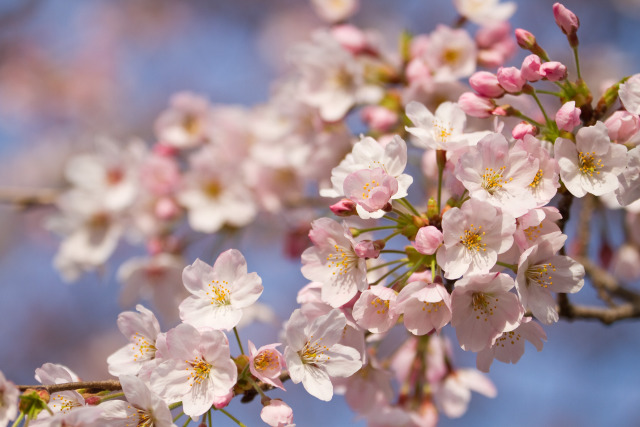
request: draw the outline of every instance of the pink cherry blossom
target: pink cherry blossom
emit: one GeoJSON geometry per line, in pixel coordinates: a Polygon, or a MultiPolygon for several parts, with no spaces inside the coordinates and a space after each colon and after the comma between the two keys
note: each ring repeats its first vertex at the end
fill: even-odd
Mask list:
{"type": "Polygon", "coordinates": [[[9,425],[9,421],[13,420],[17,417],[18,411],[18,402],[20,393],[17,387],[11,382],[7,380],[1,370],[0,373],[0,425],[9,425]]]}
{"type": "Polygon", "coordinates": [[[400,292],[394,304],[394,309],[399,313],[403,314],[405,328],[415,335],[424,335],[434,330],[438,333],[451,319],[451,308],[450,295],[441,283],[428,283],[421,281],[414,281],[407,284],[400,292]]]}
{"type": "Polygon", "coordinates": [[[354,201],[362,208],[368,212],[375,212],[382,209],[395,197],[398,192],[398,181],[393,177],[387,174],[382,167],[373,169],[363,169],[352,173],[347,176],[344,181],[344,192],[345,196],[354,201]]]}
{"type": "Polygon", "coordinates": [[[548,80],[553,82],[565,79],[567,75],[567,69],[565,65],[559,62],[555,61],[549,61],[541,64],[539,72],[543,77],[548,80]]]}
{"type": "Polygon", "coordinates": [[[509,292],[514,286],[514,281],[508,275],[501,273],[491,273],[487,274],[466,276],[457,282],[451,297],[452,318],[451,323],[456,330],[456,334],[461,347],[466,351],[478,352],[491,346],[502,333],[512,331],[519,325],[524,313],[524,309],[515,293],[509,292]]]}
{"type": "Polygon", "coordinates": [[[553,12],[555,20],[557,24],[561,29],[564,34],[568,35],[575,34],[579,27],[580,23],[578,18],[575,14],[560,3],[555,3],[553,6],[553,12]]]}
{"type": "Polygon", "coordinates": [[[466,30],[462,29],[454,29],[440,23],[436,28],[429,36],[429,42],[426,47],[423,57],[428,67],[433,70],[435,79],[441,81],[448,81],[470,76],[476,70],[476,55],[477,51],[476,46],[466,30]]]}
{"type": "Polygon", "coordinates": [[[136,307],[137,313],[128,311],[120,314],[117,321],[118,327],[123,334],[130,342],[107,358],[109,373],[115,376],[128,375],[137,375],[143,369],[149,371],[155,366],[156,340],[160,332],[160,326],[154,314],[139,303],[136,307]]]}
{"type": "Polygon", "coordinates": [[[521,149],[528,153],[531,159],[538,159],[538,171],[527,187],[534,199],[537,207],[546,206],[556,194],[559,187],[559,168],[556,160],[550,156],[548,149],[543,145],[542,141],[530,135],[525,135],[523,139],[518,141],[514,145],[514,149],[521,149]]]}
{"type": "Polygon", "coordinates": [[[512,130],[512,134],[513,138],[518,139],[523,139],[526,135],[530,135],[535,136],[538,132],[537,127],[527,122],[523,121],[514,126],[512,130]]]}
{"type": "Polygon", "coordinates": [[[207,141],[211,138],[212,125],[211,110],[211,106],[207,99],[193,93],[187,92],[181,92],[172,96],[170,103],[170,107],[161,114],[156,121],[155,126],[156,135],[161,143],[180,149],[191,148],[199,145],[207,141]]]}
{"type": "Polygon", "coordinates": [[[293,426],[293,411],[287,404],[280,399],[271,399],[266,403],[261,412],[260,417],[265,423],[272,427],[282,427],[293,426]]]}
{"type": "Polygon", "coordinates": [[[102,411],[101,418],[107,426],[119,427],[123,425],[148,425],[156,427],[169,427],[174,426],[171,413],[166,403],[158,396],[149,389],[142,380],[134,376],[126,375],[118,377],[127,401],[116,401],[112,400],[101,404],[102,411]]]}
{"type": "Polygon", "coordinates": [[[227,338],[221,331],[211,329],[199,331],[189,324],[183,323],[167,332],[166,339],[166,350],[158,360],[158,364],[152,374],[150,382],[152,390],[157,393],[166,401],[174,402],[182,400],[184,413],[193,417],[197,417],[205,413],[212,405],[216,396],[226,396],[237,381],[237,369],[235,363],[231,360],[227,338]]]}
{"type": "Polygon", "coordinates": [[[520,216],[536,205],[536,201],[528,188],[534,180],[539,169],[539,160],[532,157],[520,147],[514,147],[510,149],[507,140],[502,134],[492,133],[479,141],[476,147],[472,147],[461,156],[456,167],[456,175],[469,192],[470,196],[474,199],[485,201],[516,217],[520,216]]]}
{"type": "Polygon", "coordinates": [[[502,213],[488,203],[471,199],[463,204],[461,208],[452,208],[443,215],[442,223],[444,243],[438,250],[436,254],[437,262],[445,271],[445,277],[451,279],[458,278],[465,274],[488,273],[497,261],[497,255],[505,252],[511,247],[516,226],[514,218],[510,214],[502,213]]]}
{"type": "Polygon", "coordinates": [[[640,118],[636,115],[623,110],[619,110],[614,112],[604,123],[608,130],[608,134],[611,140],[620,143],[624,143],[628,141],[640,131],[640,118]]]}
{"type": "Polygon", "coordinates": [[[321,18],[330,23],[333,23],[345,20],[354,14],[358,10],[359,4],[359,0],[312,0],[311,3],[315,11],[321,18]]]}
{"type": "Polygon", "coordinates": [[[538,320],[547,325],[557,322],[559,316],[556,310],[556,303],[551,292],[562,293],[576,293],[583,287],[585,271],[583,266],[567,256],[556,255],[566,236],[562,239],[558,245],[551,236],[542,240],[537,244],[524,251],[520,257],[516,281],[516,288],[523,306],[531,311],[538,320]]]}
{"type": "Polygon", "coordinates": [[[458,369],[447,376],[443,383],[434,389],[434,396],[437,406],[442,410],[444,414],[451,418],[459,418],[466,412],[471,396],[471,390],[492,398],[497,395],[497,390],[491,381],[483,374],[473,369],[458,369]]]}
{"type": "Polygon", "coordinates": [[[416,127],[406,127],[406,130],[415,137],[414,142],[418,147],[442,150],[454,150],[459,148],[473,145],[481,138],[487,134],[487,132],[481,132],[465,133],[466,116],[462,109],[456,103],[446,102],[440,104],[433,115],[423,104],[416,102],[412,102],[407,105],[406,110],[407,117],[411,120],[416,127]]]}
{"type": "Polygon", "coordinates": [[[640,115],[640,74],[636,74],[631,76],[628,80],[619,87],[619,95],[621,102],[627,111],[633,114],[640,115]]]}
{"type": "Polygon", "coordinates": [[[508,20],[514,13],[517,5],[513,2],[507,2],[501,3],[497,0],[454,0],[453,2],[458,13],[473,22],[482,26],[487,26],[508,20]]]}
{"type": "Polygon", "coordinates": [[[199,328],[208,328],[231,330],[237,325],[242,316],[242,310],[254,304],[263,292],[262,279],[255,273],[248,273],[246,261],[243,255],[237,249],[231,249],[220,254],[212,267],[198,259],[192,265],[185,268],[182,277],[184,285],[192,295],[183,301],[180,305],[180,316],[183,321],[199,328]]]}
{"type": "Polygon", "coordinates": [[[249,340],[249,367],[252,374],[261,381],[283,390],[285,389],[279,377],[283,369],[286,366],[282,354],[276,349],[281,343],[270,344],[263,346],[257,349],[253,343],[249,340]]]}
{"type": "Polygon", "coordinates": [[[490,367],[494,359],[496,359],[504,363],[517,363],[525,351],[525,340],[531,342],[539,352],[543,347],[543,342],[547,339],[546,334],[540,325],[529,317],[523,317],[522,322],[515,330],[503,333],[495,342],[491,347],[478,352],[476,362],[478,369],[483,372],[489,372],[490,367]]]}
{"type": "Polygon", "coordinates": [[[356,243],[346,225],[341,225],[335,221],[328,218],[321,218],[312,222],[312,229],[309,234],[314,246],[306,250],[302,255],[302,273],[307,279],[322,283],[322,300],[334,307],[338,307],[346,303],[354,297],[358,291],[364,291],[368,286],[366,274],[366,261],[356,255],[354,247],[356,243]]]}
{"type": "Polygon", "coordinates": [[[333,395],[333,388],[330,377],[349,377],[361,368],[362,364],[359,352],[355,349],[338,343],[346,325],[346,319],[340,310],[334,309],[327,314],[319,317],[309,322],[300,310],[295,310],[286,326],[286,334],[288,345],[285,350],[285,358],[292,381],[296,384],[302,382],[306,391],[321,400],[330,401],[333,395]]]}
{"type": "Polygon", "coordinates": [[[640,197],[640,147],[636,147],[627,153],[629,160],[627,166],[622,173],[618,176],[619,182],[619,187],[616,191],[616,196],[619,203],[623,206],[627,206],[637,201],[640,197]]]}
{"type": "Polygon", "coordinates": [[[587,192],[596,195],[601,195],[617,189],[619,184],[617,177],[623,170],[627,163],[627,149],[622,145],[611,143],[608,136],[608,130],[602,122],[597,122],[596,125],[582,128],[576,133],[576,143],[563,138],[558,138],[554,146],[555,156],[560,168],[560,174],[563,182],[569,191],[576,197],[583,197],[587,192]]]}
{"type": "Polygon", "coordinates": [[[362,293],[357,301],[354,305],[352,314],[359,326],[374,333],[381,333],[385,332],[394,326],[400,314],[395,308],[394,303],[397,297],[396,292],[381,285],[373,286],[362,293]]]}

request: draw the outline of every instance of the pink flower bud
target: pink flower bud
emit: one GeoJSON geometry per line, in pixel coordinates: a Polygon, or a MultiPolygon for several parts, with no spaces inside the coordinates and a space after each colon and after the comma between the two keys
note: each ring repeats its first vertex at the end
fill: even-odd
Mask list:
{"type": "Polygon", "coordinates": [[[559,3],[555,3],[553,6],[553,12],[556,23],[560,27],[564,34],[568,35],[575,34],[580,25],[578,17],[572,12],[563,5],[559,3]]]}
{"type": "Polygon", "coordinates": [[[178,151],[175,147],[165,144],[161,142],[158,142],[153,148],[154,153],[155,153],[162,156],[170,157],[176,155],[178,151]]]}
{"type": "Polygon", "coordinates": [[[480,95],[489,98],[496,98],[502,96],[505,92],[503,88],[499,85],[497,77],[492,73],[485,71],[480,71],[473,74],[469,79],[470,86],[480,95]]]}
{"type": "Polygon", "coordinates": [[[147,250],[149,254],[153,256],[162,253],[165,249],[165,245],[163,240],[159,238],[155,237],[150,239],[147,243],[147,250]]]}
{"type": "Polygon", "coordinates": [[[567,74],[567,70],[566,66],[559,62],[555,61],[551,61],[545,63],[540,66],[540,74],[548,80],[553,82],[561,80],[565,78],[567,74]]]}
{"type": "Polygon", "coordinates": [[[640,121],[639,117],[626,111],[621,110],[613,113],[604,123],[608,130],[608,134],[611,140],[620,143],[625,143],[640,130],[640,121]]]}
{"type": "Polygon", "coordinates": [[[287,425],[293,423],[293,410],[285,403],[279,399],[272,399],[264,406],[261,412],[261,419],[267,424],[272,427],[278,427],[287,425]]]}
{"type": "Polygon", "coordinates": [[[371,129],[376,131],[385,132],[391,128],[398,120],[398,114],[395,112],[381,106],[370,105],[362,109],[361,116],[363,121],[369,125],[371,129]]]}
{"type": "Polygon", "coordinates": [[[408,63],[405,72],[408,81],[411,84],[418,82],[424,83],[425,82],[430,82],[432,79],[432,75],[430,70],[422,59],[418,58],[415,58],[408,63]]]}
{"type": "Polygon", "coordinates": [[[356,214],[356,202],[348,199],[343,199],[338,202],[330,206],[330,209],[336,216],[343,217],[351,216],[356,214]]]}
{"type": "Polygon", "coordinates": [[[168,197],[161,197],[156,203],[154,212],[157,218],[161,220],[170,220],[176,218],[180,213],[180,208],[176,202],[172,198],[168,197]]]}
{"type": "Polygon", "coordinates": [[[580,124],[580,118],[581,110],[575,107],[575,101],[571,101],[565,103],[558,111],[556,114],[555,119],[559,129],[571,132],[576,126],[580,124]]]}
{"type": "Polygon", "coordinates": [[[499,67],[497,74],[497,78],[500,85],[508,92],[513,93],[517,93],[521,91],[526,81],[522,76],[520,70],[515,67],[499,67]]]}
{"type": "Polygon", "coordinates": [[[365,240],[357,243],[354,249],[357,256],[361,258],[379,258],[380,252],[384,247],[386,243],[382,240],[378,240],[374,241],[369,240],[365,240]]]}
{"type": "Polygon", "coordinates": [[[535,136],[538,132],[537,127],[527,122],[523,121],[518,124],[512,129],[512,134],[513,138],[518,139],[523,139],[527,135],[531,135],[535,136]]]}
{"type": "Polygon", "coordinates": [[[221,396],[215,396],[213,402],[213,406],[217,409],[221,409],[227,406],[230,402],[233,399],[234,395],[233,391],[231,391],[225,395],[221,396]]]}
{"type": "Polygon", "coordinates": [[[515,32],[516,39],[518,44],[521,48],[529,50],[533,48],[537,43],[535,36],[530,32],[523,29],[517,28],[515,32]]]}
{"type": "Polygon", "coordinates": [[[485,118],[490,117],[493,110],[495,109],[496,105],[493,100],[479,96],[471,92],[465,92],[458,98],[458,104],[465,113],[470,116],[480,118],[485,118]]]}
{"type": "Polygon", "coordinates": [[[427,226],[419,229],[414,242],[413,245],[419,253],[427,255],[431,255],[435,253],[438,248],[443,242],[443,233],[434,226],[427,226]]]}
{"type": "Polygon", "coordinates": [[[534,54],[526,56],[523,61],[521,69],[521,73],[523,78],[530,82],[534,82],[539,80],[543,77],[540,73],[540,67],[542,62],[539,56],[534,54]]]}
{"type": "Polygon", "coordinates": [[[332,36],[337,40],[342,47],[354,54],[359,54],[368,50],[369,48],[365,34],[358,28],[352,25],[345,24],[343,25],[339,25],[332,27],[331,32],[332,36]]]}
{"type": "Polygon", "coordinates": [[[376,168],[374,169],[364,169],[356,171],[348,175],[344,180],[343,188],[345,196],[354,201],[368,212],[374,212],[385,208],[391,199],[398,191],[398,182],[395,177],[388,175],[383,168],[376,168]]]}

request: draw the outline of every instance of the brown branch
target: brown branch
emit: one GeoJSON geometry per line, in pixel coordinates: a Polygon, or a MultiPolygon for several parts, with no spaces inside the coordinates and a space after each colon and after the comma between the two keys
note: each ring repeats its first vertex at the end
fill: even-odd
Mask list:
{"type": "Polygon", "coordinates": [[[569,320],[583,319],[590,320],[599,320],[604,324],[609,325],[617,321],[628,319],[640,318],[640,305],[628,303],[613,307],[597,307],[591,306],[569,305],[569,311],[559,310],[560,316],[569,320]]]}
{"type": "Polygon", "coordinates": [[[110,391],[122,389],[120,382],[117,380],[105,380],[101,381],[75,382],[47,385],[19,385],[17,386],[20,391],[24,391],[28,389],[44,389],[51,393],[63,391],[84,389],[82,390],[110,390],[110,391]]]}
{"type": "Polygon", "coordinates": [[[33,207],[51,205],[55,202],[59,194],[59,190],[47,189],[33,189],[11,188],[0,188],[0,204],[5,204],[12,205],[20,209],[25,209],[33,207]]]}

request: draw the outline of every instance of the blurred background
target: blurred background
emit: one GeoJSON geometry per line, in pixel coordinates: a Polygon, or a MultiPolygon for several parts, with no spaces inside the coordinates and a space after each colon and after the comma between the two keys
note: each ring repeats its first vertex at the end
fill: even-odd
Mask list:
{"type": "MultiPolygon", "coordinates": [[[[109,135],[123,140],[136,136],[153,143],[153,122],[175,91],[188,90],[203,94],[215,104],[253,105],[267,101],[271,83],[287,70],[286,49],[309,37],[310,30],[324,25],[306,0],[238,0],[231,2],[204,0],[0,0],[0,192],[7,188],[62,188],[64,159],[94,142],[95,135],[109,135]]],[[[21,210],[2,205],[0,215],[0,369],[15,383],[34,384],[34,370],[45,362],[64,363],[86,380],[107,378],[105,357],[125,343],[116,326],[117,315],[125,308],[118,303],[119,286],[114,277],[115,267],[85,276],[71,286],[61,281],[51,262],[60,240],[42,227],[48,208],[21,210]]],[[[530,347],[516,366],[493,363],[490,376],[499,390],[496,400],[474,395],[468,412],[460,420],[441,419],[442,426],[565,426],[640,425],[640,366],[640,323],[622,322],[606,328],[597,322],[561,322],[545,329],[549,339],[541,353],[530,347]]],[[[640,71],[640,0],[573,0],[563,3],[581,18],[579,34],[583,74],[592,88],[640,71]]],[[[403,28],[417,34],[431,32],[437,23],[453,24],[457,19],[454,8],[445,0],[364,0],[352,23],[380,32],[390,49],[394,49],[403,28]]],[[[283,322],[295,307],[296,292],[305,284],[298,261],[284,258],[280,240],[263,239],[249,249],[250,236],[245,235],[239,243],[250,268],[261,276],[266,289],[260,301],[273,307],[283,322]]],[[[272,393],[288,401],[298,426],[361,426],[340,396],[326,404],[304,393],[301,387],[288,382],[285,386],[294,393],[272,393]]],[[[553,19],[551,0],[520,1],[511,25],[532,31],[553,59],[569,59],[571,53],[553,19]]],[[[242,339],[262,344],[278,341],[277,327],[261,324],[242,330],[242,339]]],[[[249,426],[258,421],[259,403],[247,405],[232,403],[230,411],[249,426]]],[[[124,246],[113,261],[113,267],[142,249],[124,246]]],[[[458,351],[458,366],[475,366],[475,356],[458,351]]],[[[216,414],[215,425],[233,425],[224,416],[216,414]]],[[[519,65],[524,54],[520,53],[508,64],[519,65]]]]}

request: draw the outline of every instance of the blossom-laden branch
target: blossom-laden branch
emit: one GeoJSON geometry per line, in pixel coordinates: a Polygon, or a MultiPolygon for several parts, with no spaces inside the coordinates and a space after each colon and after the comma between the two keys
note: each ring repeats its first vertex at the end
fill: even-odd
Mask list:
{"type": "Polygon", "coordinates": [[[19,209],[25,209],[42,206],[46,206],[54,204],[59,194],[59,190],[47,189],[32,189],[10,188],[0,188],[0,204],[12,205],[19,209]]]}

